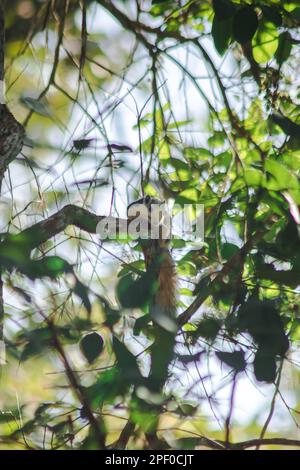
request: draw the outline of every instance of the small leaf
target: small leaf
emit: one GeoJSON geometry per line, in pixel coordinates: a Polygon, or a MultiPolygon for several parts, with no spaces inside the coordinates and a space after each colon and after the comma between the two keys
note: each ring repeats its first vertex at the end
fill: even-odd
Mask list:
{"type": "Polygon", "coordinates": [[[254,372],[255,376],[258,381],[263,381],[269,383],[273,383],[276,378],[276,362],[274,356],[266,355],[258,349],[256,353],[255,358],[253,363],[254,367],[254,372]]]}
{"type": "Polygon", "coordinates": [[[290,33],[288,32],[282,32],[279,37],[279,41],[277,49],[275,53],[275,58],[278,64],[278,65],[282,65],[284,61],[286,61],[289,57],[292,49],[292,45],[290,33]]]}
{"type": "Polygon", "coordinates": [[[79,151],[90,147],[90,146],[94,140],[95,139],[78,139],[73,141],[74,148],[79,151]]]}
{"type": "Polygon", "coordinates": [[[245,370],[246,364],[243,351],[235,351],[233,352],[217,352],[216,354],[220,361],[224,362],[225,364],[234,369],[238,372],[245,370]]]}
{"type": "Polygon", "coordinates": [[[205,318],[199,322],[197,326],[197,329],[195,333],[196,335],[212,341],[215,339],[221,327],[221,323],[218,319],[210,318],[205,318]]]}
{"type": "Polygon", "coordinates": [[[226,242],[221,245],[221,254],[223,259],[227,261],[236,253],[239,251],[239,247],[237,245],[227,242],[226,242]]]}
{"type": "Polygon", "coordinates": [[[95,332],[89,334],[82,338],[80,342],[80,347],[81,351],[87,360],[90,364],[94,362],[100,355],[103,351],[104,346],[104,342],[102,336],[95,332]]]}
{"type": "Polygon", "coordinates": [[[118,144],[110,144],[109,143],[108,148],[109,151],[114,150],[120,152],[128,152],[132,153],[133,151],[133,150],[130,146],[118,144]]]}
{"type": "Polygon", "coordinates": [[[20,360],[25,361],[32,357],[40,355],[45,351],[45,349],[51,346],[52,336],[51,332],[48,327],[43,328],[37,328],[20,335],[21,340],[25,339],[26,343],[21,354],[20,360]]]}
{"type": "Polygon", "coordinates": [[[117,293],[119,300],[121,304],[124,308],[141,308],[147,305],[153,294],[155,290],[156,285],[154,280],[152,276],[148,273],[144,273],[136,280],[131,273],[122,277],[119,282],[117,286],[117,293]]]}
{"type": "Polygon", "coordinates": [[[24,106],[38,114],[48,117],[52,115],[49,108],[47,104],[36,99],[29,97],[22,97],[20,101],[24,106]]]}
{"type": "Polygon", "coordinates": [[[121,373],[125,382],[136,383],[141,379],[141,375],[139,370],[135,356],[128,350],[126,346],[115,337],[113,339],[113,349],[117,359],[118,363],[118,369],[121,373]]]}
{"type": "Polygon", "coordinates": [[[189,450],[196,449],[194,448],[198,445],[198,441],[197,438],[180,438],[175,441],[174,446],[176,450],[189,450]]]}
{"type": "Polygon", "coordinates": [[[273,58],[276,51],[278,47],[278,35],[277,28],[271,23],[263,23],[258,29],[254,37],[252,42],[253,50],[253,57],[257,63],[263,63],[267,62],[273,58]]]}
{"type": "Polygon", "coordinates": [[[76,283],[74,289],[73,287],[73,292],[81,299],[86,309],[89,314],[91,313],[91,305],[88,294],[88,288],[77,279],[76,278],[76,283]]]}
{"type": "Polygon", "coordinates": [[[224,20],[219,19],[215,14],[212,26],[212,34],[214,42],[215,48],[221,56],[227,49],[230,41],[232,29],[232,22],[231,18],[224,20]]]}

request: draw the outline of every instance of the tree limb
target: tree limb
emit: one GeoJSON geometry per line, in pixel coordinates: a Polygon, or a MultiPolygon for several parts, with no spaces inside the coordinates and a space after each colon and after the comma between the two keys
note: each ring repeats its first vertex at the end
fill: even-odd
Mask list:
{"type": "MultiPolygon", "coordinates": [[[[31,251],[47,241],[65,230],[69,225],[73,225],[87,232],[96,234],[97,224],[108,217],[106,216],[99,216],[83,208],[73,205],[68,205],[49,217],[27,228],[15,235],[10,236],[1,243],[0,244],[0,248],[7,243],[10,243],[14,241],[23,241],[27,249],[31,251]]],[[[111,218],[109,219],[116,224],[116,233],[118,233],[121,229],[122,224],[127,224],[127,219],[111,218]]]]}
{"type": "Polygon", "coordinates": [[[5,28],[4,15],[3,4],[2,0],[0,0],[0,82],[4,80],[4,56],[5,36],[5,28]]]}

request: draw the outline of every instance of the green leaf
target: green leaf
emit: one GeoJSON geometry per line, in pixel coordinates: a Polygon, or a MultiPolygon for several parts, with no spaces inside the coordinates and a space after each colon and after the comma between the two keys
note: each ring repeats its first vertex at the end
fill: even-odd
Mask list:
{"type": "Polygon", "coordinates": [[[51,115],[50,109],[46,103],[30,97],[22,97],[20,101],[27,108],[43,116],[50,117],[51,115]]]}
{"type": "Polygon", "coordinates": [[[282,24],[282,18],[279,7],[273,6],[268,6],[262,5],[261,8],[264,16],[266,20],[271,22],[276,26],[281,26],[282,24]]]}
{"type": "Polygon", "coordinates": [[[251,298],[248,302],[243,305],[240,310],[238,315],[237,324],[240,331],[247,331],[253,338],[256,343],[265,353],[263,354],[284,356],[289,348],[289,342],[284,330],[284,327],[280,316],[273,302],[266,300],[261,301],[255,298],[251,298]]]}
{"type": "Polygon", "coordinates": [[[297,7],[293,9],[290,13],[291,17],[296,20],[299,21],[300,21],[300,7],[297,7]]]}
{"type": "MultiPolygon", "coordinates": [[[[136,402],[132,402],[131,407],[132,408],[131,413],[131,419],[134,423],[138,425],[139,428],[145,432],[149,433],[153,433],[157,426],[158,420],[158,416],[154,409],[144,403],[139,400],[134,401],[136,402]]],[[[149,395],[150,397],[150,392],[149,395]]]]}
{"type": "Polygon", "coordinates": [[[73,287],[73,292],[81,299],[88,313],[91,313],[91,309],[92,309],[88,294],[88,288],[77,279],[76,278],[76,283],[74,289],[73,287]]]}
{"type": "MultiPolygon", "coordinates": [[[[115,400],[116,396],[122,395],[127,393],[128,387],[128,383],[125,382],[118,368],[113,366],[111,369],[105,371],[99,375],[97,381],[86,389],[87,395],[93,406],[97,406],[101,405],[105,402],[107,403],[111,403],[115,400]]],[[[83,408],[83,414],[85,411],[83,408]]]]}
{"type": "Polygon", "coordinates": [[[273,58],[276,51],[278,47],[278,35],[277,28],[271,23],[263,23],[258,29],[254,37],[252,42],[253,50],[253,56],[257,63],[263,63],[267,62],[273,58]]]}
{"type": "Polygon", "coordinates": [[[244,352],[242,351],[235,351],[233,352],[216,352],[216,354],[220,361],[224,362],[224,363],[238,372],[244,371],[246,367],[246,362],[244,356],[244,352]]]}
{"type": "Polygon", "coordinates": [[[276,378],[276,362],[274,357],[264,354],[259,348],[255,355],[255,358],[253,363],[255,376],[258,381],[263,381],[269,383],[273,383],[276,378]]]}
{"type": "Polygon", "coordinates": [[[238,10],[234,16],[233,23],[233,36],[236,41],[242,44],[249,42],[253,37],[257,29],[258,25],[258,20],[257,15],[254,9],[250,6],[246,6],[238,10]]]}
{"type": "Polygon", "coordinates": [[[207,160],[212,157],[213,157],[213,155],[208,149],[204,148],[190,147],[186,147],[184,150],[184,154],[187,159],[196,160],[207,160]]]}
{"type": "Polygon", "coordinates": [[[198,323],[196,332],[195,333],[196,335],[212,341],[215,339],[218,334],[221,327],[221,321],[217,319],[209,317],[210,318],[205,318],[198,323]]]}
{"type": "Polygon", "coordinates": [[[152,0],[152,3],[153,5],[163,3],[170,3],[173,1],[171,0],[152,0]]]}
{"type": "Polygon", "coordinates": [[[232,26],[232,20],[230,19],[221,20],[215,14],[212,26],[212,34],[214,42],[215,47],[219,54],[222,56],[227,49],[231,38],[232,26]]]}
{"type": "Polygon", "coordinates": [[[117,286],[117,293],[119,300],[121,304],[124,308],[140,308],[144,307],[148,304],[154,293],[156,289],[156,282],[152,275],[148,272],[144,273],[137,279],[130,273],[122,277],[119,282],[117,286]]]}
{"type": "Polygon", "coordinates": [[[0,410],[0,424],[5,424],[12,421],[16,422],[20,414],[20,410],[16,409],[12,410],[8,409],[9,410],[2,410],[4,409],[0,410]]]}
{"type": "Polygon", "coordinates": [[[278,65],[282,65],[284,61],[286,61],[289,57],[292,49],[292,45],[290,33],[286,31],[280,34],[279,39],[278,45],[277,49],[275,53],[275,58],[278,64],[278,65]]]}
{"type": "Polygon", "coordinates": [[[33,279],[44,277],[48,277],[54,279],[63,274],[64,273],[72,272],[73,270],[71,266],[68,262],[61,258],[57,256],[49,256],[39,260],[30,261],[25,267],[24,265],[23,271],[27,276],[33,279]]]}
{"type": "Polygon", "coordinates": [[[46,327],[47,328],[38,328],[30,331],[26,334],[25,338],[27,341],[25,347],[24,347],[20,357],[21,361],[25,361],[34,356],[42,354],[51,344],[52,335],[50,329],[46,327]]]}
{"type": "Polygon", "coordinates": [[[104,341],[102,337],[102,336],[95,332],[93,332],[83,337],[81,341],[80,342],[80,347],[81,351],[87,360],[90,364],[94,362],[100,355],[103,351],[104,347],[104,341]]]}
{"type": "Polygon", "coordinates": [[[279,162],[272,159],[268,159],[265,164],[265,170],[271,175],[272,175],[271,179],[267,180],[265,186],[270,190],[274,190],[295,189],[299,188],[300,183],[298,177],[292,173],[292,171],[283,164],[279,162]]]}
{"type": "Polygon", "coordinates": [[[227,261],[238,251],[239,251],[239,247],[237,245],[230,243],[226,242],[221,245],[221,254],[223,259],[227,261]]]}
{"type": "Polygon", "coordinates": [[[259,170],[254,168],[246,168],[244,172],[244,177],[245,181],[248,186],[256,187],[261,185],[262,184],[264,180],[264,176],[262,172],[262,171],[259,170]]]}
{"type": "Polygon", "coordinates": [[[129,382],[130,384],[140,382],[141,376],[137,363],[135,356],[128,350],[126,346],[122,343],[114,336],[113,341],[113,349],[117,359],[118,363],[118,369],[121,373],[124,381],[129,382]]]}
{"type": "Polygon", "coordinates": [[[195,438],[181,438],[176,440],[174,445],[175,449],[184,450],[189,450],[196,449],[194,448],[198,445],[199,439],[195,438]]]}
{"type": "Polygon", "coordinates": [[[190,188],[182,191],[177,197],[175,202],[179,204],[184,203],[198,202],[200,194],[198,190],[194,188],[190,188]]]}
{"type": "Polygon", "coordinates": [[[213,7],[215,14],[215,15],[218,19],[223,20],[231,18],[234,14],[236,10],[235,6],[231,1],[227,0],[213,0],[213,7]]]}
{"type": "Polygon", "coordinates": [[[277,112],[274,112],[271,116],[271,118],[275,124],[277,124],[285,133],[285,134],[296,138],[300,140],[300,125],[296,124],[292,120],[277,112]]]}

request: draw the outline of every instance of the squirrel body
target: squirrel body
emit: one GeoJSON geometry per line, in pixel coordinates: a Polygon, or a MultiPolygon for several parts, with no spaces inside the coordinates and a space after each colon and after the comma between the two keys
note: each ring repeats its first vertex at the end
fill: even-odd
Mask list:
{"type": "Polygon", "coordinates": [[[156,217],[153,217],[154,206],[161,206],[162,202],[148,196],[129,205],[127,212],[129,221],[135,219],[131,209],[134,208],[143,213],[146,218],[146,227],[148,224],[148,232],[152,234],[153,222],[157,224],[158,232],[158,237],[154,237],[141,238],[139,242],[143,252],[147,273],[148,271],[156,282],[156,288],[149,305],[149,312],[153,321],[153,327],[154,340],[151,346],[151,367],[149,377],[149,388],[158,393],[160,393],[168,378],[168,370],[174,356],[175,340],[177,332],[177,326],[175,318],[176,310],[176,274],[175,265],[169,249],[171,231],[170,226],[170,218],[167,222],[160,214],[159,211],[155,213],[156,217]]]}
{"type": "MultiPolygon", "coordinates": [[[[160,309],[164,315],[175,316],[176,306],[176,288],[177,286],[175,265],[169,248],[170,240],[170,227],[165,226],[166,230],[159,230],[159,238],[152,239],[151,236],[145,239],[141,239],[140,242],[144,257],[146,269],[147,271],[154,270],[157,282],[157,288],[152,303],[152,309],[160,309]]],[[[147,209],[146,215],[148,220],[148,226],[149,234],[151,234],[151,215],[153,211],[153,206],[161,206],[163,203],[157,199],[147,196],[134,202],[127,208],[143,206],[147,209]]],[[[159,219],[159,229],[164,226],[164,218],[159,219]]],[[[135,218],[131,216],[129,220],[135,218]]]]}

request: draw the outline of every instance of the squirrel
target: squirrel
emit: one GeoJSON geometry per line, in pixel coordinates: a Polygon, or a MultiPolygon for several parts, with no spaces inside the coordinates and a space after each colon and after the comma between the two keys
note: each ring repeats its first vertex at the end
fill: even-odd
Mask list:
{"type": "Polygon", "coordinates": [[[169,249],[171,232],[170,224],[170,220],[163,207],[164,202],[150,196],[146,196],[130,204],[127,209],[128,220],[131,221],[137,217],[137,214],[142,215],[144,221],[146,217],[146,225],[147,233],[145,238],[139,239],[145,262],[146,271],[154,270],[157,278],[157,288],[152,303],[152,309],[159,309],[166,315],[175,317],[176,307],[176,289],[177,285],[175,264],[169,249]],[[155,235],[152,239],[153,231],[152,223],[154,226],[155,235]]]}
{"type": "Polygon", "coordinates": [[[156,282],[156,288],[149,305],[149,313],[152,318],[154,329],[154,339],[151,349],[151,368],[149,378],[150,382],[150,386],[154,391],[159,392],[167,380],[168,374],[168,367],[174,356],[175,337],[177,332],[176,315],[176,292],[177,288],[175,264],[170,251],[170,240],[171,236],[170,219],[167,214],[163,209],[164,202],[150,196],[146,196],[128,205],[127,214],[130,223],[139,217],[144,223],[147,233],[146,237],[141,236],[138,240],[142,250],[145,262],[146,271],[154,274],[154,278],[156,282]]]}

